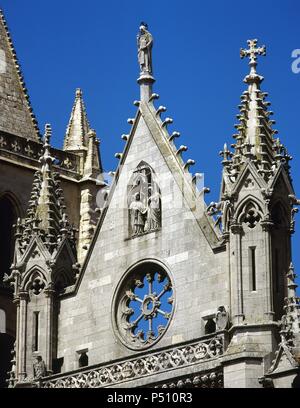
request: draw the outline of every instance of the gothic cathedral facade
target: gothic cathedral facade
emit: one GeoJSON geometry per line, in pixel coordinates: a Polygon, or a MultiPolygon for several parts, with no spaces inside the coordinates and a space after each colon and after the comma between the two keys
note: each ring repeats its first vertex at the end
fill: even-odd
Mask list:
{"type": "Polygon", "coordinates": [[[103,174],[98,138],[88,122],[81,89],[77,89],[62,151],[51,146],[51,127],[48,123],[41,137],[3,12],[0,16],[0,369],[0,387],[83,388],[118,387],[199,388],[300,387],[300,314],[291,255],[291,237],[294,230],[294,218],[299,202],[293,189],[289,163],[291,158],[273,129],[267,94],[261,90],[262,76],[257,73],[257,57],[265,54],[265,47],[259,47],[256,40],[249,40],[247,49],[241,49],[241,57],[249,59],[250,72],[245,78],[246,87],[242,95],[232,151],[225,144],[222,153],[221,200],[205,205],[205,193],[209,190],[201,185],[201,175],[190,171],[195,162],[190,159],[184,162],[182,154],[188,147],[176,144],[179,132],[169,133],[168,126],[173,120],[163,115],[166,108],[157,104],[159,95],[153,92],[152,48],[153,40],[146,23],[141,23],[138,36],[138,50],[140,98],[135,103],[136,117],[127,121],[132,125],[129,135],[121,135],[125,143],[123,152],[116,154],[119,164],[109,184],[103,174]]]}

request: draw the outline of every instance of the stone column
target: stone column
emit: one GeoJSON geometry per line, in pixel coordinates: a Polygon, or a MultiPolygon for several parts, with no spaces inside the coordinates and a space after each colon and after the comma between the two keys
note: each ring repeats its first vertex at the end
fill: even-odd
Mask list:
{"type": "Polygon", "coordinates": [[[16,361],[16,365],[15,370],[16,376],[18,376],[19,370],[18,358],[19,354],[19,330],[20,312],[20,301],[19,297],[15,297],[14,300],[14,302],[16,306],[16,331],[15,350],[16,356],[15,354],[16,361]]]}
{"type": "Polygon", "coordinates": [[[45,362],[47,370],[47,372],[50,376],[53,372],[52,370],[53,350],[53,317],[54,319],[53,312],[53,304],[55,291],[54,291],[51,286],[44,291],[46,299],[46,343],[45,362]]]}
{"type": "Polygon", "coordinates": [[[18,355],[17,359],[18,375],[18,381],[24,381],[27,375],[26,368],[26,353],[27,341],[26,343],[27,335],[27,305],[29,296],[27,291],[23,291],[19,293],[19,306],[18,339],[18,355]]]}
{"type": "Polygon", "coordinates": [[[155,80],[154,79],[152,76],[144,76],[142,74],[138,80],[138,82],[140,86],[140,100],[147,103],[149,100],[152,94],[152,86],[155,80]]]}
{"type": "Polygon", "coordinates": [[[270,321],[274,321],[274,313],[273,294],[273,290],[272,267],[272,260],[271,241],[271,237],[270,230],[273,224],[269,221],[264,221],[261,223],[263,231],[265,248],[265,290],[266,288],[265,295],[265,312],[264,312],[266,320],[270,321]]]}
{"type": "Polygon", "coordinates": [[[238,325],[242,323],[244,319],[243,304],[243,284],[242,277],[241,242],[242,226],[237,222],[231,225],[231,229],[233,241],[234,245],[231,245],[231,252],[230,257],[232,257],[234,251],[234,259],[231,277],[231,281],[232,287],[231,291],[232,301],[231,300],[232,308],[232,316],[234,325],[238,325]]]}

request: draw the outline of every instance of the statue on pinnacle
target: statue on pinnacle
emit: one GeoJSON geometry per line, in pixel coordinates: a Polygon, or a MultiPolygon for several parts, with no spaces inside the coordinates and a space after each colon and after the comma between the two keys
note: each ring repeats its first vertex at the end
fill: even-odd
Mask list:
{"type": "Polygon", "coordinates": [[[150,76],[152,73],[152,54],[153,38],[148,29],[148,25],[142,21],[139,28],[139,33],[137,37],[138,53],[138,59],[140,66],[141,75],[145,74],[150,76]]]}

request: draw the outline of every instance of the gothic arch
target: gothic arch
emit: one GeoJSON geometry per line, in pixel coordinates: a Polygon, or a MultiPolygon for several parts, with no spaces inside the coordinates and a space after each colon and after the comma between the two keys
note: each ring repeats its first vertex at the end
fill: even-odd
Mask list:
{"type": "Polygon", "coordinates": [[[60,268],[55,274],[53,278],[54,286],[58,293],[62,292],[65,288],[75,282],[74,281],[70,275],[65,269],[66,268],[60,268]]]}
{"type": "Polygon", "coordinates": [[[26,274],[24,278],[24,280],[22,284],[22,289],[26,291],[32,291],[33,295],[38,295],[43,291],[47,284],[48,283],[44,273],[39,267],[35,266],[33,266],[26,274]]]}
{"type": "Polygon", "coordinates": [[[286,295],[286,275],[291,261],[290,242],[291,214],[291,210],[287,208],[287,205],[279,199],[273,203],[270,213],[273,224],[271,232],[272,263],[272,273],[274,309],[276,319],[280,318],[282,314],[282,304],[284,304],[284,298],[286,295]]]}
{"type": "Polygon", "coordinates": [[[290,224],[290,218],[289,213],[286,207],[282,202],[281,200],[277,200],[272,206],[271,211],[271,218],[273,222],[276,229],[281,228],[288,228],[290,224]]]}
{"type": "Polygon", "coordinates": [[[0,201],[5,198],[6,199],[8,199],[13,207],[16,213],[16,217],[21,218],[24,216],[24,210],[21,204],[21,202],[18,198],[13,192],[9,191],[5,191],[1,193],[0,194],[0,201]]]}
{"type": "Polygon", "coordinates": [[[161,193],[156,173],[148,163],[141,161],[134,170],[127,185],[126,203],[126,207],[128,214],[128,233],[131,238],[142,234],[160,229],[161,225],[161,193]]]}
{"type": "MultiPolygon", "coordinates": [[[[133,171],[129,181],[127,185],[127,203],[129,206],[130,202],[130,191],[132,195],[133,194],[132,189],[134,189],[134,192],[140,190],[138,187],[138,182],[143,182],[147,180],[149,185],[157,185],[157,186],[160,192],[158,178],[154,170],[151,165],[144,161],[140,161],[140,162],[133,171]],[[141,175],[140,177],[137,175],[141,175]],[[144,176],[144,180],[143,178],[142,176],[144,176]]],[[[148,186],[144,186],[145,189],[148,186]]]]}
{"type": "Polygon", "coordinates": [[[253,196],[248,196],[243,200],[241,201],[236,212],[237,214],[237,219],[239,223],[245,223],[250,229],[255,228],[255,227],[260,220],[262,220],[263,214],[261,203],[253,196]]]}
{"type": "Polygon", "coordinates": [[[244,208],[248,203],[252,202],[258,206],[261,210],[262,212],[263,204],[258,198],[251,194],[243,198],[239,203],[235,211],[236,215],[237,214],[239,215],[237,217],[239,218],[244,208]]]}
{"type": "Polygon", "coordinates": [[[230,202],[229,201],[225,201],[223,210],[222,225],[223,231],[227,231],[229,230],[230,222],[232,215],[232,206],[230,202]]]}

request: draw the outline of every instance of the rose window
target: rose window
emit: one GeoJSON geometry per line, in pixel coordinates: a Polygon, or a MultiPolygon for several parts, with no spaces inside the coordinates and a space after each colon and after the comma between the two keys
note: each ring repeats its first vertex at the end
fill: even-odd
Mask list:
{"type": "Polygon", "coordinates": [[[136,271],[132,271],[128,280],[126,279],[119,292],[119,298],[117,314],[117,320],[118,332],[126,345],[135,349],[143,348],[151,345],[159,339],[164,333],[168,325],[172,315],[173,309],[173,292],[171,280],[166,272],[156,265],[152,264],[147,264],[136,271]]]}

